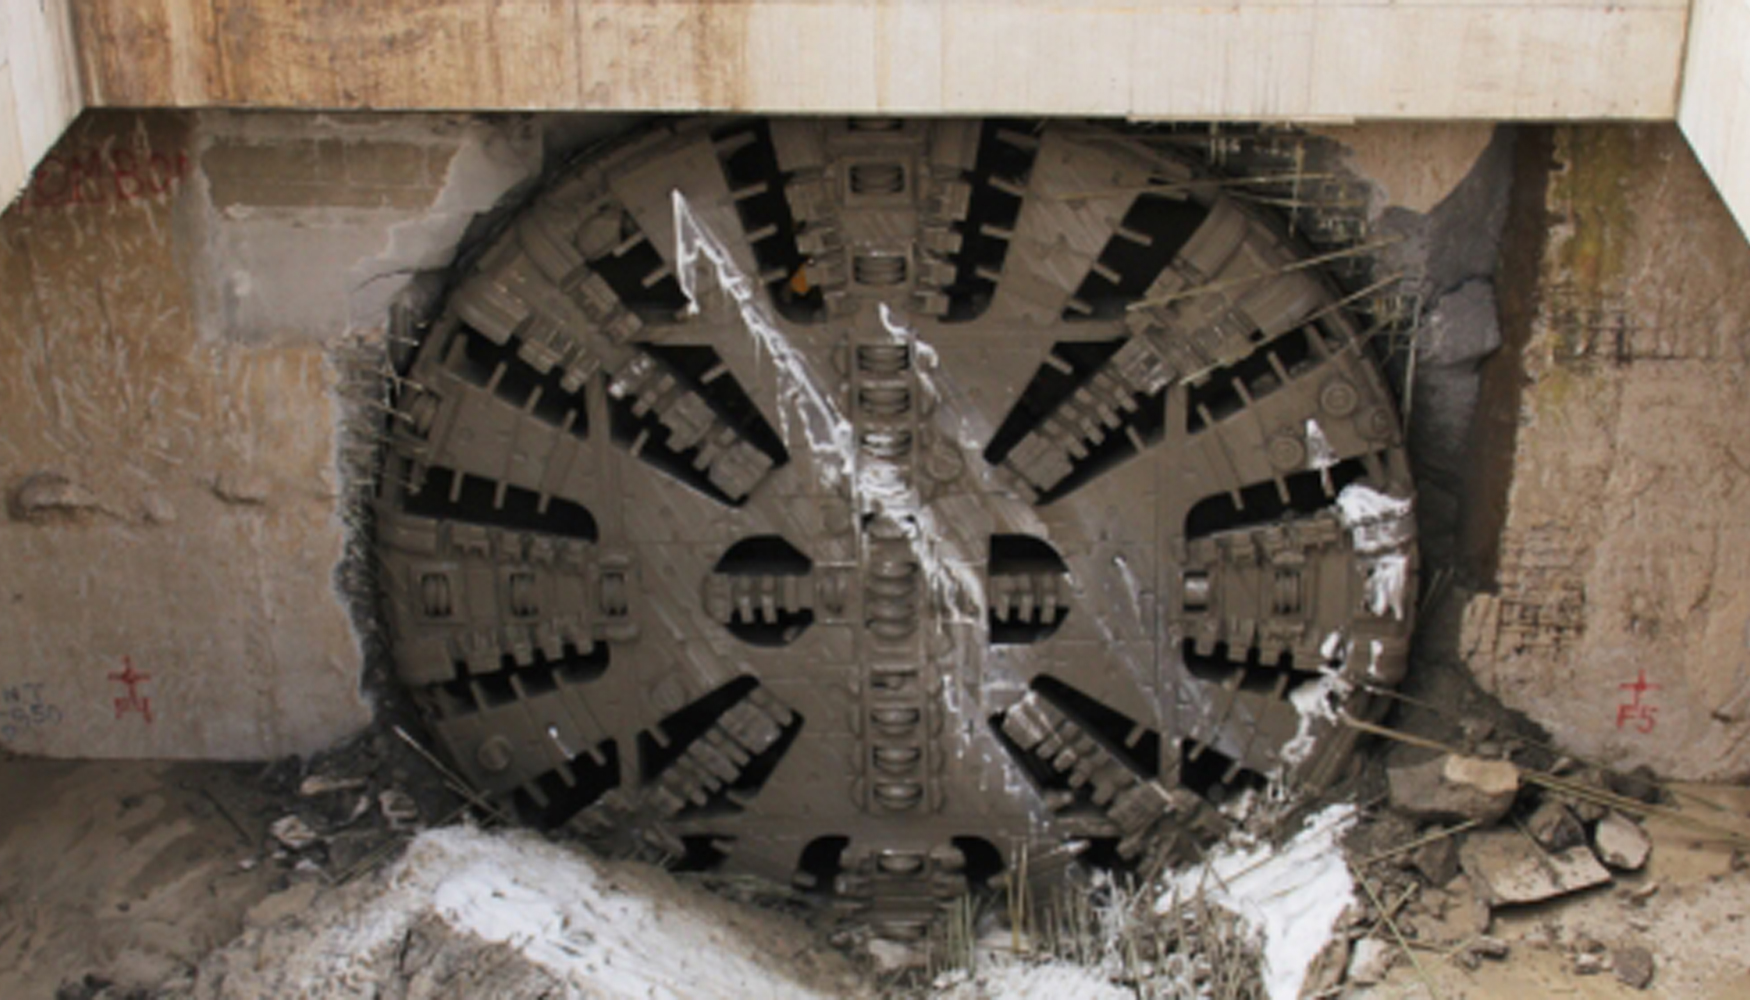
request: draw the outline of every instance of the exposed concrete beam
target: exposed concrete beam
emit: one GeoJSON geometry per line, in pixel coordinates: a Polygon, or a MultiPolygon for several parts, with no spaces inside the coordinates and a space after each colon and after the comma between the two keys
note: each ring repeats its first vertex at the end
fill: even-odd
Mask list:
{"type": "Polygon", "coordinates": [[[325,4],[285,0],[0,0],[0,205],[11,201],[38,160],[85,103],[97,106],[454,109],[1090,114],[1213,119],[1658,119],[1676,116],[1742,225],[1750,226],[1750,0],[1694,0],[1695,28],[1686,34],[1690,0],[1495,3],[1490,0],[1283,0],[1212,7],[1188,2],[1133,4],[1072,0],[721,0],[518,2],[359,0],[340,18],[325,4]]]}
{"type": "Polygon", "coordinates": [[[0,209],[9,203],[24,185],[31,171],[83,107],[68,0],[0,0],[0,209]]]}
{"type": "Polygon", "coordinates": [[[338,17],[330,4],[281,0],[89,0],[77,10],[92,105],[344,108],[836,112],[1096,114],[1170,118],[1281,119],[1418,118],[1537,119],[1670,118],[1675,112],[1688,0],[1406,0],[1279,0],[1225,4],[1091,0],[612,0],[564,3],[356,0],[338,17]]]}
{"type": "Polygon", "coordinates": [[[1750,0],[1694,0],[1678,121],[1686,137],[1741,228],[1750,236],[1750,0]]]}

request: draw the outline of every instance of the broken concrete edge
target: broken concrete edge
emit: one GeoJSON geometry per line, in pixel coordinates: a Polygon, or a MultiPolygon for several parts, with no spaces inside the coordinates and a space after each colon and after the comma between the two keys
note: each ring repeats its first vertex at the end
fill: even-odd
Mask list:
{"type": "MultiPolygon", "coordinates": [[[[330,342],[325,352],[337,384],[332,397],[337,431],[334,461],[341,487],[339,513],[345,536],[344,554],[333,574],[335,588],[352,621],[361,657],[360,692],[370,709],[371,722],[322,749],[333,749],[365,733],[411,723],[416,729],[420,718],[404,687],[395,682],[378,579],[378,558],[375,552],[375,506],[386,470],[386,424],[393,419],[394,384],[416,340],[416,330],[433,319],[445,298],[472,262],[557,175],[555,164],[622,139],[628,116],[602,115],[567,129],[542,128],[533,170],[472,205],[473,211],[454,210],[455,220],[436,234],[427,233],[429,248],[416,254],[430,266],[392,269],[381,276],[395,283],[376,323],[352,326],[330,342]]],[[[512,118],[520,129],[531,116],[449,116],[491,131],[500,118],[512,118]]],[[[449,178],[457,171],[452,160],[449,178]]]]}

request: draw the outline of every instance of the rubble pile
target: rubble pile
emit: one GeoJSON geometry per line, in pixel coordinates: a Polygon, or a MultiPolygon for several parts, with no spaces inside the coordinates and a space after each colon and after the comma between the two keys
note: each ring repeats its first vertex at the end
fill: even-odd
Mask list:
{"type": "Polygon", "coordinates": [[[1383,799],[1369,820],[1358,825],[1345,843],[1362,898],[1339,920],[1339,933],[1313,967],[1300,996],[1335,996],[1385,981],[1395,965],[1408,965],[1411,976],[1425,978],[1433,963],[1450,962],[1474,971],[1482,962],[1507,960],[1518,946],[1559,952],[1574,975],[1610,975],[1636,990],[1649,988],[1658,972],[1654,949],[1644,935],[1647,925],[1631,916],[1658,890],[1658,882],[1641,878],[1653,848],[1640,817],[1659,809],[1663,793],[1655,782],[1641,775],[1619,775],[1562,758],[1546,771],[1525,769],[1499,747],[1480,739],[1469,753],[1402,745],[1388,755],[1383,799]],[[1624,913],[1619,939],[1605,942],[1585,934],[1565,934],[1554,920],[1537,933],[1512,938],[1497,931],[1499,913],[1599,893],[1614,884],[1624,913]]]}

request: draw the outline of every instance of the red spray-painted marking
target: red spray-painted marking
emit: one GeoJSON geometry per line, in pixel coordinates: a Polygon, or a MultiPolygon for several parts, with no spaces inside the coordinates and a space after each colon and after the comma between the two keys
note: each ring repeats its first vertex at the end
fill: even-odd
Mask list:
{"type": "Polygon", "coordinates": [[[150,698],[141,696],[138,689],[139,685],[151,680],[151,675],[136,672],[129,656],[123,656],[124,671],[117,673],[108,673],[108,679],[124,684],[127,690],[126,696],[114,698],[115,716],[118,720],[133,712],[141,714],[145,723],[152,724],[153,718],[150,698]]]}
{"type": "Polygon", "coordinates": [[[1631,728],[1642,734],[1649,734],[1654,730],[1656,723],[1657,707],[1643,703],[1643,697],[1650,691],[1658,690],[1660,686],[1647,682],[1644,668],[1639,671],[1637,678],[1634,682],[1619,684],[1619,688],[1633,693],[1631,700],[1618,706],[1617,729],[1631,728]]]}

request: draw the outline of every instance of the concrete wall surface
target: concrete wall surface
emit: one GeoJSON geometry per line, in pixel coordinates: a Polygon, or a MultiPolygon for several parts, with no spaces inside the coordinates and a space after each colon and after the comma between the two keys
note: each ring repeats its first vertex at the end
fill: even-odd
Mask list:
{"type": "Polygon", "coordinates": [[[1525,329],[1507,331],[1514,349],[1499,357],[1495,377],[1515,394],[1516,445],[1491,457],[1511,464],[1495,592],[1474,596],[1466,609],[1465,658],[1483,686],[1545,726],[1565,747],[1597,759],[1689,778],[1733,778],[1750,771],[1750,526],[1743,514],[1750,495],[1750,305],[1750,249],[1676,128],[1576,126],[1555,129],[1553,147],[1533,154],[1551,165],[1546,187],[1528,208],[1544,246],[1518,278],[1535,283],[1525,329]]]}
{"type": "Polygon", "coordinates": [[[1443,118],[1668,118],[1675,112],[1688,0],[1539,0],[1509,4],[1477,0],[1281,0],[1213,5],[1193,2],[1111,3],[1100,0],[606,0],[558,3],[367,0],[334,6],[274,0],[89,0],[76,8],[88,98],[93,105],[413,109],[754,110],[778,112],[1099,114],[1188,119],[1443,118]]]}
{"type": "Polygon", "coordinates": [[[1735,212],[1740,228],[1750,235],[1750,0],[1695,0],[1678,119],[1687,138],[1727,204],[1735,212]]]}
{"type": "Polygon", "coordinates": [[[6,204],[23,188],[31,170],[85,105],[79,87],[79,66],[68,0],[0,0],[0,207],[6,204]]]}
{"type": "Polygon", "coordinates": [[[260,758],[316,750],[354,731],[370,718],[361,690],[361,651],[343,578],[352,505],[342,389],[350,356],[379,357],[387,302],[415,271],[445,264],[468,222],[539,168],[538,147],[516,129],[434,115],[403,118],[87,113],[51,154],[25,196],[0,219],[0,623],[0,747],[59,756],[260,758]]]}
{"type": "Polygon", "coordinates": [[[602,0],[544,4],[367,0],[336,8],[287,0],[3,0],[0,29],[0,203],[10,200],[60,129],[84,106],[449,110],[582,110],[1079,114],[1214,120],[1445,119],[1505,120],[1668,119],[1676,114],[1742,223],[1750,210],[1745,148],[1750,142],[1750,0],[1652,0],[1496,3],[1489,0],[1275,0],[1271,2],[1111,4],[1085,0],[602,0]]]}

